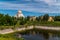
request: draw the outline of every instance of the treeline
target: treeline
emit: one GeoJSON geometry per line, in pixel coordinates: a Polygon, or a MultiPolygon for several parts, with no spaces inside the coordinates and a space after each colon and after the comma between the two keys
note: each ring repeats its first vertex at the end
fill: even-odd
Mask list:
{"type": "MultiPolygon", "coordinates": [[[[24,18],[20,17],[21,18],[16,18],[7,14],[6,15],[2,14],[0,14],[0,26],[5,25],[3,26],[8,26],[19,25],[23,25],[30,21],[34,21],[33,20],[30,20],[30,16],[28,16],[24,18]]],[[[43,21],[41,20],[46,21],[47,21],[49,17],[48,13],[47,15],[46,13],[43,18],[42,20],[41,17],[42,16],[36,17],[36,20],[35,21],[43,21]]]]}
{"type": "Polygon", "coordinates": [[[5,14],[0,14],[0,26],[5,25],[3,26],[14,25],[16,21],[15,22],[14,17],[9,16],[8,14],[4,15],[5,14]]]}
{"type": "Polygon", "coordinates": [[[55,16],[54,20],[56,21],[60,21],[60,16],[55,16]]]}
{"type": "Polygon", "coordinates": [[[11,16],[7,14],[5,16],[4,14],[0,14],[0,25],[1,27],[0,28],[4,29],[3,28],[10,28],[12,26],[13,29],[15,27],[21,26],[21,25],[28,26],[28,25],[55,25],[56,26],[56,24],[58,25],[59,24],[60,27],[60,23],[59,22],[54,23],[55,21],[60,21],[60,16],[53,16],[54,22],[52,23],[52,22],[48,22],[48,20],[50,16],[48,14],[46,14],[42,16],[37,17],[34,19],[34,17],[29,16],[25,17],[25,18],[21,17],[20,18],[16,18],[14,16],[11,16]],[[7,27],[4,27],[4,26],[7,26],[7,27]],[[9,25],[10,27],[8,27],[9,25]],[[32,18],[32,19],[31,18],[32,18]]]}

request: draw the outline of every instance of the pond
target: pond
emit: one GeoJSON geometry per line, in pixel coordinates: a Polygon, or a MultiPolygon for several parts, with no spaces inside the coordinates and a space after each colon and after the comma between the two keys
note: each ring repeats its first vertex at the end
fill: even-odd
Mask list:
{"type": "Polygon", "coordinates": [[[23,39],[24,37],[24,40],[60,40],[60,31],[56,31],[46,30],[35,29],[29,30],[28,30],[20,32],[16,32],[22,36],[23,39]]]}
{"type": "Polygon", "coordinates": [[[37,35],[39,34],[33,35],[29,35],[25,34],[27,35],[22,35],[22,37],[26,40],[60,40],[60,37],[57,35],[56,35],[48,36],[50,37],[46,39],[43,35],[44,34],[41,34],[37,35]]]}

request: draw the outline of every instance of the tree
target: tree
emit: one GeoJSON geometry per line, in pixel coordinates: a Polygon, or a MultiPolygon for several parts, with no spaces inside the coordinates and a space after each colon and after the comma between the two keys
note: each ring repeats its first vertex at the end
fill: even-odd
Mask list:
{"type": "Polygon", "coordinates": [[[0,14],[0,25],[3,25],[4,23],[4,15],[2,14],[0,14]]]}
{"type": "Polygon", "coordinates": [[[41,21],[41,16],[37,17],[36,18],[37,21],[41,21]]]}
{"type": "Polygon", "coordinates": [[[60,21],[60,16],[55,16],[54,20],[56,21],[60,21]]]}
{"type": "Polygon", "coordinates": [[[17,19],[16,18],[12,16],[12,25],[16,25],[17,21],[17,19]]]}
{"type": "Polygon", "coordinates": [[[30,16],[28,16],[26,18],[28,22],[30,20],[30,16]]]}
{"type": "Polygon", "coordinates": [[[49,17],[48,13],[47,15],[46,13],[43,17],[43,21],[48,21],[49,17]]]}
{"type": "Polygon", "coordinates": [[[12,17],[7,14],[4,16],[5,25],[11,25],[12,23],[12,17]]]}

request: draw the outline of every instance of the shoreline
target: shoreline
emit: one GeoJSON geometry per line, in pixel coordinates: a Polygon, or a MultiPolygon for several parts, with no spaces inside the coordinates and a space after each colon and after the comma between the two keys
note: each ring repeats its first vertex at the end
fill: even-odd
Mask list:
{"type": "Polygon", "coordinates": [[[53,27],[41,26],[31,26],[27,27],[20,28],[12,29],[8,29],[0,30],[0,34],[6,34],[13,33],[19,31],[20,32],[21,31],[30,30],[36,28],[34,29],[46,30],[56,31],[60,31],[60,27],[53,27]]]}

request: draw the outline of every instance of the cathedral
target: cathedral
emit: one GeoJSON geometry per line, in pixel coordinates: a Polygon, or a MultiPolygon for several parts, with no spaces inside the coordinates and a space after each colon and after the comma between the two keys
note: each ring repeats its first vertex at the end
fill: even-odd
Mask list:
{"type": "Polygon", "coordinates": [[[15,16],[16,18],[23,17],[25,16],[23,15],[21,10],[19,10],[17,14],[15,16]]]}

